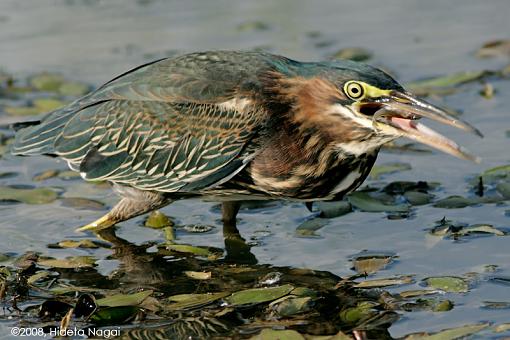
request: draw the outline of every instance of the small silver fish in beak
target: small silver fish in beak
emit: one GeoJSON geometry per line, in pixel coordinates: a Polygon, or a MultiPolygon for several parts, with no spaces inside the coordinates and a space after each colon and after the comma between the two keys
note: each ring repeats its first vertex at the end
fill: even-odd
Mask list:
{"type": "Polygon", "coordinates": [[[479,130],[467,123],[453,116],[445,110],[431,104],[423,100],[417,98],[408,93],[396,91],[391,91],[390,95],[376,100],[368,105],[374,105],[376,102],[380,107],[373,116],[373,123],[375,128],[382,132],[390,135],[409,138],[460,158],[473,161],[479,163],[480,159],[473,155],[453,141],[422,124],[416,120],[420,118],[428,118],[466,131],[482,137],[484,137],[479,130]]]}

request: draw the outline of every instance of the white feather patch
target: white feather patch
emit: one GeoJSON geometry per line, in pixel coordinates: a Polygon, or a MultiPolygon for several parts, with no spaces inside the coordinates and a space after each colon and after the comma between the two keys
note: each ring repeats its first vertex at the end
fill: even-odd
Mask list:
{"type": "Polygon", "coordinates": [[[223,102],[215,104],[220,108],[220,109],[233,111],[242,112],[246,107],[252,103],[251,100],[244,98],[233,98],[233,99],[223,102]]]}

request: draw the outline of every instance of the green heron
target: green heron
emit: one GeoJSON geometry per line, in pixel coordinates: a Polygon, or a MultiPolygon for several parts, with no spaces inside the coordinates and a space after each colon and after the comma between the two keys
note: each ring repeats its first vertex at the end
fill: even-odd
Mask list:
{"type": "Polygon", "coordinates": [[[476,161],[475,157],[454,142],[418,122],[418,118],[424,117],[481,135],[478,130],[441,109],[415,97],[385,72],[365,64],[343,60],[323,62],[300,62],[276,55],[259,52],[215,51],[188,54],[173,58],[163,59],[138,67],[111,80],[93,92],[45,116],[41,121],[16,124],[17,133],[12,152],[18,155],[52,154],[66,160],[70,168],[89,181],[110,181],[122,198],[106,215],[81,229],[99,230],[164,206],[178,199],[200,196],[223,202],[224,219],[235,219],[239,205],[233,202],[249,199],[281,199],[308,202],[320,200],[336,200],[360,186],[370,172],[381,145],[400,137],[406,137],[462,158],[476,161]]]}

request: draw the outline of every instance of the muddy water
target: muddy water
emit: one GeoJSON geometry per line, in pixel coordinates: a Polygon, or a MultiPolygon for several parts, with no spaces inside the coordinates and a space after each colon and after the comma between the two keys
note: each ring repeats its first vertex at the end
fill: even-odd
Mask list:
{"type": "MultiPolygon", "coordinates": [[[[485,42],[497,38],[508,38],[510,4],[506,1],[415,1],[392,0],[382,3],[371,1],[262,1],[252,2],[230,1],[119,1],[40,0],[36,1],[1,1],[0,6],[0,67],[20,78],[41,71],[59,72],[69,78],[97,85],[138,64],[178,52],[213,49],[244,49],[261,48],[297,59],[312,60],[325,58],[340,48],[356,46],[367,48],[374,52],[373,64],[382,65],[405,83],[423,77],[470,70],[497,69],[509,63],[507,58],[476,59],[473,52],[485,42]]],[[[441,209],[427,205],[414,208],[411,218],[390,221],[384,213],[356,212],[326,221],[327,225],[318,231],[319,237],[303,238],[295,236],[295,228],[310,217],[310,213],[300,204],[283,203],[267,209],[241,211],[239,228],[244,237],[257,241],[252,251],[260,263],[327,270],[341,276],[354,274],[350,257],[364,250],[395,253],[398,257],[392,265],[372,276],[376,278],[405,274],[414,274],[416,283],[390,290],[422,289],[421,280],[429,276],[448,275],[461,276],[469,272],[480,273],[467,294],[446,294],[455,304],[455,309],[446,313],[416,312],[406,314],[389,329],[395,337],[418,331],[431,331],[480,321],[509,322],[509,309],[482,309],[483,301],[510,301],[510,287],[490,280],[491,275],[510,277],[509,237],[480,237],[457,241],[431,237],[426,230],[443,217],[470,224],[488,223],[500,228],[509,228],[508,203],[478,205],[461,209],[441,209]],[[495,275],[483,272],[486,265],[499,266],[495,275]]],[[[487,168],[506,164],[510,161],[509,138],[504,134],[510,127],[507,99],[510,88],[508,80],[495,80],[496,95],[488,101],[479,95],[481,84],[466,84],[459,93],[433,100],[464,112],[463,117],[486,134],[483,140],[461,132],[439,128],[483,159],[481,164],[464,162],[442,154],[382,153],[377,163],[404,162],[413,165],[411,170],[388,175],[365,184],[377,187],[396,180],[421,180],[441,183],[440,189],[434,192],[438,199],[452,195],[469,195],[469,180],[487,168]]],[[[31,250],[59,256],[84,254],[84,250],[51,250],[46,247],[58,239],[83,237],[73,231],[76,227],[99,216],[102,212],[69,208],[57,201],[46,205],[11,204],[0,206],[0,252],[18,254],[31,250]]],[[[192,200],[177,203],[162,210],[181,224],[201,223],[217,226],[208,234],[179,234],[180,242],[223,247],[219,214],[213,203],[192,200]]],[[[41,157],[17,158],[6,156],[0,160],[1,172],[13,171],[20,174],[15,178],[0,179],[0,184],[33,184],[31,177],[47,169],[66,169],[62,162],[41,157]]],[[[116,199],[109,189],[91,187],[80,182],[50,179],[44,185],[63,187],[69,197],[78,196],[112,204],[116,199]]],[[[122,223],[118,235],[136,244],[161,238],[161,232],[139,227],[142,218],[122,223]]],[[[98,267],[105,273],[112,270],[112,263],[103,260],[98,267]]],[[[17,120],[0,112],[0,123],[17,120]]],[[[108,255],[108,251],[98,251],[93,254],[100,258],[108,255]]]]}

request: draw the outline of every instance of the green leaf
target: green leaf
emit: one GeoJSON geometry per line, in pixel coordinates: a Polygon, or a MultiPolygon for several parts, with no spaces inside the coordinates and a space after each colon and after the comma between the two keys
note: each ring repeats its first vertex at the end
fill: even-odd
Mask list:
{"type": "Polygon", "coordinates": [[[76,256],[74,257],[69,257],[65,259],[40,259],[36,262],[42,266],[67,269],[83,268],[92,267],[95,265],[96,259],[91,256],[76,256]]]}
{"type": "Polygon", "coordinates": [[[305,340],[305,337],[296,331],[292,330],[276,330],[267,328],[262,330],[259,334],[254,336],[249,339],[251,340],[305,340]]]}
{"type": "Polygon", "coordinates": [[[110,307],[102,309],[99,309],[91,315],[90,320],[94,323],[101,326],[123,324],[133,319],[139,311],[139,307],[133,306],[121,306],[119,307],[110,307]]]}
{"type": "Polygon", "coordinates": [[[43,270],[44,271],[40,271],[35,274],[31,276],[27,279],[27,283],[32,285],[37,282],[37,281],[47,277],[50,275],[50,272],[43,270]]]}
{"type": "Polygon", "coordinates": [[[501,183],[497,184],[496,189],[506,200],[510,199],[510,183],[508,182],[503,182],[505,183],[501,183]]]}
{"type": "Polygon", "coordinates": [[[367,274],[372,274],[378,271],[383,269],[387,266],[392,262],[393,258],[392,256],[388,256],[380,255],[379,256],[375,255],[376,256],[361,256],[353,259],[354,268],[358,273],[367,274]]]}
{"type": "Polygon", "coordinates": [[[288,317],[297,314],[306,312],[311,310],[312,304],[312,297],[297,297],[285,296],[281,298],[272,302],[269,306],[272,309],[281,317],[288,317]]]}
{"type": "Polygon", "coordinates": [[[407,191],[403,194],[405,198],[411,205],[416,206],[424,205],[430,203],[433,197],[431,194],[426,193],[418,191],[407,191]]]}
{"type": "Polygon", "coordinates": [[[212,255],[210,251],[208,249],[189,245],[181,244],[169,244],[164,247],[168,250],[177,252],[182,253],[189,253],[198,256],[204,256],[206,257],[212,255]]]}
{"type": "Polygon", "coordinates": [[[420,92],[424,89],[436,88],[445,87],[453,87],[462,84],[475,81],[491,73],[492,72],[486,71],[472,71],[468,72],[461,72],[443,76],[421,80],[406,84],[406,88],[407,88],[412,92],[420,92]]]}
{"type": "Polygon", "coordinates": [[[21,202],[29,204],[45,204],[53,202],[58,197],[57,193],[53,190],[49,188],[44,188],[44,187],[32,189],[24,189],[14,188],[6,186],[0,186],[0,200],[12,200],[21,202]]]}
{"type": "Polygon", "coordinates": [[[35,99],[33,102],[34,107],[36,107],[39,111],[41,113],[53,111],[65,105],[66,103],[60,100],[51,98],[38,98],[40,99],[35,99]]]}
{"type": "Polygon", "coordinates": [[[41,113],[39,109],[35,107],[28,106],[24,107],[16,107],[8,106],[4,108],[5,112],[11,115],[17,116],[32,115],[36,115],[40,113],[41,113]]]}
{"type": "Polygon", "coordinates": [[[55,244],[48,245],[49,248],[81,248],[94,249],[99,248],[99,245],[97,244],[93,241],[88,239],[83,239],[79,240],[63,240],[55,244]]]}
{"type": "Polygon", "coordinates": [[[498,325],[494,327],[494,332],[498,333],[505,332],[509,331],[510,329],[510,323],[504,323],[499,325],[498,325]]]}
{"type": "Polygon", "coordinates": [[[200,307],[207,305],[231,294],[228,292],[218,292],[216,293],[194,294],[183,294],[171,296],[168,299],[173,302],[165,307],[170,310],[183,310],[200,307]]]}
{"type": "Polygon", "coordinates": [[[354,287],[359,288],[374,288],[391,286],[409,284],[413,282],[413,280],[412,276],[403,276],[399,277],[393,278],[388,278],[369,280],[363,281],[354,285],[354,287]]]}
{"type": "Polygon", "coordinates": [[[485,224],[476,224],[471,226],[461,229],[460,233],[461,235],[465,235],[473,233],[478,233],[493,234],[499,236],[505,236],[506,234],[505,232],[495,228],[491,225],[485,224]]]}
{"type": "Polygon", "coordinates": [[[87,93],[90,89],[88,85],[78,82],[69,81],[65,81],[59,86],[58,91],[61,94],[65,96],[69,96],[76,97],[82,96],[87,93]]]}
{"type": "Polygon", "coordinates": [[[483,301],[483,306],[484,308],[493,309],[510,309],[510,302],[503,301],[483,301]]]}
{"type": "Polygon", "coordinates": [[[366,192],[353,192],[347,196],[348,201],[355,207],[363,211],[368,212],[409,212],[409,206],[405,204],[396,204],[392,205],[386,204],[372,197],[366,192]]]}
{"type": "Polygon", "coordinates": [[[458,196],[454,195],[440,200],[436,202],[433,206],[438,208],[455,209],[462,208],[473,205],[479,204],[480,202],[478,199],[474,198],[467,198],[460,196],[458,196]]]}
{"type": "Polygon", "coordinates": [[[432,295],[437,294],[441,292],[440,290],[409,290],[407,291],[403,291],[399,293],[400,297],[405,298],[412,298],[421,296],[432,295]]]}
{"type": "Polygon", "coordinates": [[[319,218],[312,218],[314,219],[307,220],[300,224],[296,229],[296,234],[297,236],[308,237],[316,237],[319,235],[315,232],[325,226],[329,221],[325,219],[319,218]]]}
{"type": "Polygon", "coordinates": [[[408,336],[404,339],[414,340],[418,339],[422,340],[451,340],[463,338],[473,334],[477,333],[491,325],[487,323],[482,324],[468,325],[444,330],[431,335],[416,335],[408,336]]]}
{"type": "Polygon", "coordinates": [[[34,181],[41,181],[49,179],[55,177],[59,174],[59,170],[54,169],[50,169],[36,175],[31,179],[34,181]]]}
{"type": "Polygon", "coordinates": [[[117,294],[96,300],[97,305],[101,307],[110,307],[131,306],[135,306],[140,304],[149,296],[154,292],[151,290],[143,291],[131,294],[117,294]]]}
{"type": "Polygon", "coordinates": [[[60,199],[62,206],[66,207],[70,207],[79,210],[92,210],[96,211],[105,209],[105,205],[101,202],[94,200],[78,197],[65,197],[60,199]]]}
{"type": "Polygon", "coordinates": [[[510,40],[500,39],[502,40],[498,40],[490,41],[486,43],[476,52],[476,56],[479,58],[502,57],[510,57],[510,40]]]}
{"type": "Polygon", "coordinates": [[[339,50],[332,55],[333,60],[334,59],[344,59],[356,61],[366,61],[372,58],[372,52],[366,49],[357,47],[350,47],[348,48],[344,48],[339,50]]]}
{"type": "Polygon", "coordinates": [[[452,292],[459,293],[468,292],[469,286],[466,280],[460,277],[446,276],[439,276],[437,277],[431,277],[424,279],[424,282],[430,287],[435,289],[439,289],[446,292],[452,292]]]}
{"type": "Polygon", "coordinates": [[[352,207],[350,203],[346,201],[334,201],[330,202],[324,201],[319,202],[315,203],[318,209],[321,213],[320,216],[324,218],[333,218],[337,217],[342,216],[351,212],[352,212],[352,207]]]}
{"type": "Polygon", "coordinates": [[[239,305],[254,304],[266,302],[275,300],[289,293],[295,288],[291,285],[286,283],[286,285],[274,287],[262,288],[254,288],[236,292],[229,296],[226,300],[229,304],[235,306],[239,305]]]}
{"type": "Polygon", "coordinates": [[[40,91],[57,92],[60,87],[64,81],[64,79],[62,75],[43,72],[45,73],[38,74],[32,77],[29,82],[30,82],[31,86],[40,91]]]}

